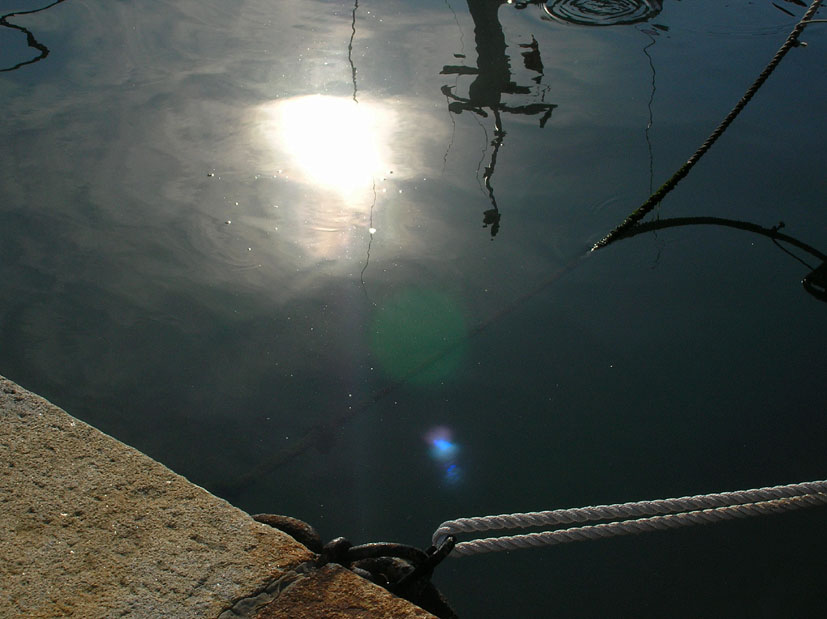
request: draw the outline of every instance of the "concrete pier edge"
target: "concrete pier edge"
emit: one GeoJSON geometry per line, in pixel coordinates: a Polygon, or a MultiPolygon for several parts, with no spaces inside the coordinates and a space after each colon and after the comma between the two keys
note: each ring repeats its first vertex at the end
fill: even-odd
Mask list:
{"type": "Polygon", "coordinates": [[[156,461],[78,419],[0,375],[0,617],[212,617],[224,619],[288,617],[292,619],[355,617],[429,618],[434,616],[343,568],[332,565],[315,568],[315,555],[288,535],[253,520],[249,515],[183,478],[156,461]]]}

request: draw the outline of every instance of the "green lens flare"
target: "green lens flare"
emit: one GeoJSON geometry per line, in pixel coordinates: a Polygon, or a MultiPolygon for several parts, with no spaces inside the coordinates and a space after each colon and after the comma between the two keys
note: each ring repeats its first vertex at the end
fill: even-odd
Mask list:
{"type": "Polygon", "coordinates": [[[466,333],[465,320],[459,307],[446,295],[432,290],[407,290],[391,298],[378,309],[373,321],[371,335],[372,349],[382,370],[392,378],[423,385],[442,381],[457,369],[462,359],[466,333]]]}

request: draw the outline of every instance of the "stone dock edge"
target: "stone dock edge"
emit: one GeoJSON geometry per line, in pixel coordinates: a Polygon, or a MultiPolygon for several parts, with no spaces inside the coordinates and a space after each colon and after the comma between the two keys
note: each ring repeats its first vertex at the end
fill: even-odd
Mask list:
{"type": "Polygon", "coordinates": [[[251,516],[169,470],[160,463],[79,420],[0,375],[0,617],[193,617],[310,619],[356,617],[430,618],[434,616],[343,568],[332,565],[315,568],[315,555],[288,535],[253,520],[251,516]]]}

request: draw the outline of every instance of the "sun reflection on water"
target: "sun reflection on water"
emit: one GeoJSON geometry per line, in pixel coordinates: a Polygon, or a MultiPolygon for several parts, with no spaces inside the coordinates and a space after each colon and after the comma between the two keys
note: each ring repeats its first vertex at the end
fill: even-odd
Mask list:
{"type": "Polygon", "coordinates": [[[355,102],[351,98],[320,95],[310,95],[270,102],[261,107],[262,121],[261,126],[269,146],[282,155],[300,174],[302,180],[338,193],[345,199],[350,199],[370,188],[376,177],[389,169],[390,136],[393,126],[393,113],[382,106],[371,102],[355,102]]]}

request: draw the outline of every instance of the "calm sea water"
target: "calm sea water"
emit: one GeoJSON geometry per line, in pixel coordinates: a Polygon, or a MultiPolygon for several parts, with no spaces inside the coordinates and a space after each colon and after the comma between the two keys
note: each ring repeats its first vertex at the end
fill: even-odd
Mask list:
{"type": "MultiPolygon", "coordinates": [[[[0,27],[0,133],[0,372],[249,511],[290,514],[314,524],[326,539],[341,535],[357,543],[386,539],[426,547],[436,526],[448,518],[667,497],[819,479],[827,476],[825,388],[827,306],[800,285],[827,252],[824,166],[827,26],[812,24],[734,125],[650,218],[665,224],[579,258],[678,168],[739,99],[805,11],[800,2],[691,0],[638,3],[547,3],[560,17],[582,22],[589,6],[648,4],[651,12],[608,27],[548,20],[541,8],[487,1],[214,1],[104,2],[65,0],[43,11],[6,18],[31,32],[42,49],[27,47],[24,31],[0,27]],[[668,219],[710,216],[769,229],[783,220],[783,231],[822,255],[726,224],[667,227],[668,219]],[[454,448],[434,451],[434,435],[454,448]]],[[[824,509],[679,531],[446,561],[434,580],[462,617],[749,616],[825,616],[824,509]]],[[[1,0],[2,14],[49,5],[1,0]]]]}

